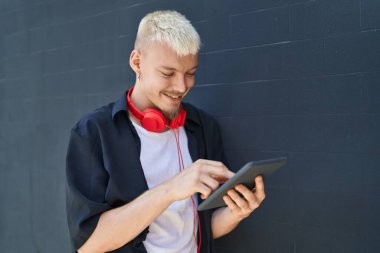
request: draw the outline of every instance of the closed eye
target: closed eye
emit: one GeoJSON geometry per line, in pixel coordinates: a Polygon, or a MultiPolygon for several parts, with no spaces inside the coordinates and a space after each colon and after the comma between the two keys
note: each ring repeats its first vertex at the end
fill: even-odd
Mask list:
{"type": "Polygon", "coordinates": [[[161,74],[165,77],[170,77],[174,75],[174,73],[167,73],[161,72],[161,74]]]}
{"type": "Polygon", "coordinates": [[[191,73],[187,73],[188,76],[195,76],[195,72],[191,73]]]}

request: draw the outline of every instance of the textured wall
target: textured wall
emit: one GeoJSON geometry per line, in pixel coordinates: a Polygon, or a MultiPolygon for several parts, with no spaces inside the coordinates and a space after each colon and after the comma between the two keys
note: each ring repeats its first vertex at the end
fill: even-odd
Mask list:
{"type": "Polygon", "coordinates": [[[288,155],[289,164],[266,182],[267,198],[260,208],[232,233],[217,241],[218,253],[247,252],[308,252],[380,252],[380,186],[380,98],[380,1],[371,0],[209,0],[205,1],[167,0],[158,1],[118,0],[1,0],[0,5],[0,196],[2,203],[0,210],[0,252],[69,252],[69,241],[66,223],[64,187],[64,167],[69,130],[81,115],[119,97],[122,91],[131,86],[134,78],[127,62],[139,20],[147,12],[158,9],[175,9],[184,13],[198,29],[203,40],[197,84],[188,99],[216,117],[221,124],[226,149],[232,164],[231,169],[235,170],[249,160],[288,155]]]}

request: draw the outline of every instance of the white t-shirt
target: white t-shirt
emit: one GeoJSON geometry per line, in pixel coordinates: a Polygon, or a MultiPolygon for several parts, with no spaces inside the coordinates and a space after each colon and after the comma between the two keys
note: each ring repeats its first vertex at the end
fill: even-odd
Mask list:
{"type": "MultiPolygon", "coordinates": [[[[149,253],[158,253],[162,252],[169,253],[196,253],[196,243],[194,239],[194,210],[191,198],[174,202],[149,226],[149,232],[145,241],[143,242],[146,249],[149,253]]],[[[160,133],[149,132],[141,126],[132,121],[141,140],[141,148],[140,159],[146,180],[150,189],[163,182],[171,178],[180,172],[176,140],[173,131],[171,130],[160,133]]],[[[185,130],[181,127],[175,131],[179,137],[179,142],[185,168],[193,162],[190,155],[188,147],[188,142],[185,130]]],[[[197,229],[197,223],[195,223],[195,229],[197,229]]]]}

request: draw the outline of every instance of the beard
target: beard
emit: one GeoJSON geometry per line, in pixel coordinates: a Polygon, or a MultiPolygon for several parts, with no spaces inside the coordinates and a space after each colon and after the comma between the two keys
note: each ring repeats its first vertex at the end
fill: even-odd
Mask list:
{"type": "MultiPolygon", "coordinates": [[[[179,114],[180,110],[180,105],[182,102],[176,105],[173,104],[169,105],[163,105],[168,103],[167,102],[163,102],[165,103],[161,105],[163,106],[157,106],[157,107],[162,113],[166,118],[169,121],[173,119],[179,114]]],[[[183,99],[185,94],[182,93],[180,94],[176,92],[164,92],[167,94],[176,97],[176,96],[181,97],[181,101],[183,99]]],[[[166,96],[164,93],[163,96],[166,96]]]]}
{"type": "Polygon", "coordinates": [[[179,113],[179,108],[176,109],[163,111],[162,109],[163,116],[164,115],[168,120],[171,120],[175,118],[179,113]]]}

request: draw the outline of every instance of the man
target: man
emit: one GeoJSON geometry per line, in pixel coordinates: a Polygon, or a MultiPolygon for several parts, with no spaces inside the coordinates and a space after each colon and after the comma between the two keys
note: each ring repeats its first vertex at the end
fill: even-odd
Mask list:
{"type": "Polygon", "coordinates": [[[181,102],[194,85],[194,77],[198,66],[199,36],[194,28],[184,16],[174,11],[158,11],[149,14],[142,19],[138,31],[134,49],[130,56],[130,65],[136,74],[136,81],[134,87],[122,95],[119,100],[102,107],[82,117],[72,130],[67,155],[67,211],[69,228],[73,246],[79,253],[111,252],[213,252],[213,240],[230,232],[245,218],[258,207],[265,197],[262,177],[255,178],[256,189],[249,189],[242,185],[230,190],[224,198],[227,207],[197,213],[196,205],[209,196],[222,182],[231,177],[234,173],[227,169],[219,129],[214,119],[202,111],[189,104],[181,102]]]}

